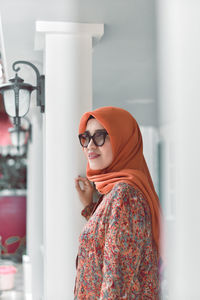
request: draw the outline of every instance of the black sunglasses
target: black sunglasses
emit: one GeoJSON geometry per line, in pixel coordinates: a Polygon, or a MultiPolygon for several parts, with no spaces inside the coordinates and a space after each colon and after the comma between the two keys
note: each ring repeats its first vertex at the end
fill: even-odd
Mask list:
{"type": "Polygon", "coordinates": [[[99,147],[99,146],[103,146],[105,142],[106,136],[109,134],[104,130],[100,130],[96,132],[95,132],[93,136],[90,135],[89,132],[86,132],[82,134],[79,134],[79,139],[81,146],[86,148],[92,139],[95,145],[99,147]]]}

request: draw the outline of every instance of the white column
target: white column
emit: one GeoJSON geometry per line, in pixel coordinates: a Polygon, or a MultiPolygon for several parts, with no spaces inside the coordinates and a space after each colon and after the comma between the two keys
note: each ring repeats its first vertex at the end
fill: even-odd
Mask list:
{"type": "Polygon", "coordinates": [[[75,279],[75,263],[78,247],[78,239],[83,223],[80,213],[81,207],[74,186],[74,178],[79,174],[85,174],[85,165],[83,155],[80,148],[78,140],[78,126],[81,115],[86,111],[92,109],[92,37],[100,38],[103,34],[103,24],[90,24],[54,22],[37,22],[36,27],[37,35],[36,48],[44,50],[44,61],[46,81],[46,111],[44,117],[45,128],[44,137],[44,252],[44,300],[54,300],[56,299],[69,300],[73,299],[73,291],[75,279]]]}
{"type": "MultiPolygon", "coordinates": [[[[25,280],[27,290],[24,291],[27,292],[32,293],[32,299],[40,299],[43,294],[43,254],[42,250],[43,242],[43,135],[42,116],[38,108],[31,108],[32,139],[32,141],[29,146],[28,161],[27,169],[28,171],[28,178],[27,201],[27,253],[30,259],[30,263],[25,263],[25,269],[28,271],[24,274],[27,278],[25,280]]],[[[35,105],[36,101],[32,99],[35,105]]]]}
{"type": "Polygon", "coordinates": [[[200,37],[200,2],[197,0],[167,0],[161,1],[157,0],[158,8],[159,55],[160,79],[161,123],[170,121],[173,125],[173,130],[175,134],[175,149],[176,157],[175,162],[176,170],[176,174],[171,174],[171,180],[175,180],[176,192],[176,202],[174,214],[175,220],[173,227],[174,235],[168,238],[172,243],[168,245],[169,255],[169,300],[175,300],[200,299],[199,281],[200,265],[200,244],[199,240],[200,232],[200,221],[199,214],[200,208],[199,185],[200,147],[199,119],[200,105],[199,98],[200,100],[200,37]]]}

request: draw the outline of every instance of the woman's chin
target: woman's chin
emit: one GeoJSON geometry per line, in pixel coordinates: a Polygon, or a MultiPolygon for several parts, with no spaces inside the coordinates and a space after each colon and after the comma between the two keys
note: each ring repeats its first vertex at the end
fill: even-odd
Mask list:
{"type": "Polygon", "coordinates": [[[102,170],[103,169],[102,165],[98,163],[92,162],[89,161],[89,165],[91,170],[102,170]]]}
{"type": "Polygon", "coordinates": [[[89,164],[91,170],[100,170],[103,169],[98,166],[91,164],[89,164]]]}

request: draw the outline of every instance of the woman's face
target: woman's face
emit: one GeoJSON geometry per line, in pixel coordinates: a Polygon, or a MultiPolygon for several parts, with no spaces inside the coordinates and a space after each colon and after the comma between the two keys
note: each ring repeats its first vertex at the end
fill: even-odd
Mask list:
{"type": "MultiPolygon", "coordinates": [[[[110,139],[108,135],[107,135],[105,139],[105,143],[101,146],[96,146],[91,138],[90,142],[87,147],[88,148],[83,148],[86,156],[88,160],[90,168],[93,170],[101,170],[106,168],[112,163],[113,157],[113,156],[110,139]]],[[[87,122],[86,131],[92,136],[97,132],[100,130],[105,130],[105,128],[95,119],[91,119],[87,122]]]]}

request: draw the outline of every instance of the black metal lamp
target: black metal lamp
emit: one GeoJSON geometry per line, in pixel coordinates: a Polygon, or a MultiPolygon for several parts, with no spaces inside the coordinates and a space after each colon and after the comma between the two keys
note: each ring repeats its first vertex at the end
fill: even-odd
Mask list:
{"type": "Polygon", "coordinates": [[[29,111],[30,103],[31,92],[36,89],[37,93],[37,106],[41,107],[42,114],[45,110],[45,93],[44,89],[45,81],[45,76],[40,74],[38,70],[32,63],[25,61],[15,61],[12,66],[13,69],[16,73],[15,78],[9,79],[10,83],[4,84],[0,86],[0,92],[3,96],[4,102],[4,106],[7,114],[14,119],[14,124],[20,127],[20,119],[26,115],[29,111]],[[17,73],[20,69],[20,67],[16,68],[16,64],[25,64],[30,66],[35,71],[37,84],[36,86],[32,86],[31,84],[25,83],[23,79],[19,77],[17,73]]]}

